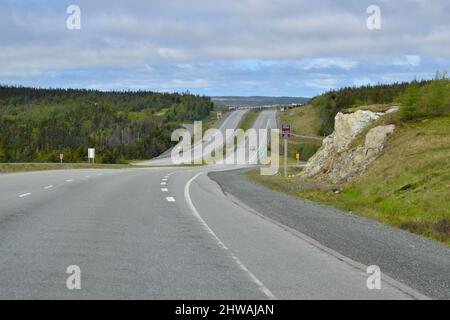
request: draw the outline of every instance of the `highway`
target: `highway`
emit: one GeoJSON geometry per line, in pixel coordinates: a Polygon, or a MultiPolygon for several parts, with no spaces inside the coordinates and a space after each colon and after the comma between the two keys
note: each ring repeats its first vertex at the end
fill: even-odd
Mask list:
{"type": "MultiPolygon", "coordinates": [[[[240,124],[243,120],[248,112],[248,110],[246,109],[239,110],[233,111],[222,121],[217,129],[224,138],[224,142],[229,141],[232,137],[232,135],[227,135],[227,129],[234,130],[238,128],[240,124]]],[[[206,135],[202,141],[194,143],[191,147],[190,150],[192,157],[192,162],[198,161],[201,163],[202,158],[206,158],[205,153],[205,148],[210,145],[211,150],[220,148],[223,144],[216,140],[217,133],[213,135],[206,135]]],[[[166,151],[163,155],[155,159],[135,163],[135,165],[147,166],[150,165],[172,165],[174,164],[171,158],[171,153],[166,151]]],[[[175,148],[181,146],[181,142],[174,147],[175,148]]]]}
{"type": "MultiPolygon", "coordinates": [[[[172,167],[96,170],[62,170],[7,174],[0,175],[0,299],[7,299],[240,299],[411,299],[421,297],[418,293],[393,281],[382,281],[381,290],[369,290],[366,285],[367,275],[364,269],[327,251],[304,238],[236,203],[224,194],[219,186],[207,176],[207,172],[229,170],[235,166],[210,165],[198,167],[172,167]],[[67,267],[77,265],[81,271],[81,289],[69,290],[66,285],[67,267]]],[[[262,128],[276,126],[275,112],[262,112],[255,122],[255,127],[262,128]]]]}

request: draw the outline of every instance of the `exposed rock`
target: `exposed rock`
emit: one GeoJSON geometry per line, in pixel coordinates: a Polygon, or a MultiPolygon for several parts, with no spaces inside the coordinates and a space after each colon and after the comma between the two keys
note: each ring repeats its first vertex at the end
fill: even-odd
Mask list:
{"type": "Polygon", "coordinates": [[[393,106],[384,113],[386,114],[388,114],[396,112],[401,108],[398,106],[393,106]]]}
{"type": "Polygon", "coordinates": [[[336,152],[340,152],[346,149],[348,146],[361,131],[374,120],[378,119],[380,116],[379,114],[369,111],[358,110],[356,112],[349,114],[338,113],[335,118],[335,130],[332,135],[333,139],[333,144],[336,152]]]}
{"type": "Polygon", "coordinates": [[[358,110],[355,113],[347,114],[338,113],[335,119],[335,130],[331,135],[324,139],[322,146],[318,151],[308,162],[300,175],[306,177],[312,177],[322,173],[326,179],[334,183],[338,183],[346,181],[358,176],[366,169],[368,165],[380,155],[384,147],[388,135],[394,131],[395,125],[378,126],[369,130],[365,137],[364,145],[353,148],[349,148],[351,144],[360,133],[382,115],[384,114],[358,110]]]}
{"type": "Polygon", "coordinates": [[[378,126],[370,130],[367,134],[365,138],[364,152],[367,159],[371,158],[375,156],[375,157],[383,150],[386,139],[389,134],[393,133],[395,129],[395,125],[390,125],[382,126],[378,126]]]}

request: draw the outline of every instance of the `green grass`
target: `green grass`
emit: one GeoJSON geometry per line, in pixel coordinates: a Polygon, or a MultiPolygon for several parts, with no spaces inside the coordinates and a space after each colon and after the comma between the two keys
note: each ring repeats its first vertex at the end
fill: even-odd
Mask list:
{"type": "Polygon", "coordinates": [[[49,170],[72,169],[118,169],[131,168],[132,166],[124,164],[125,165],[119,165],[97,164],[82,164],[84,163],[76,164],[61,164],[57,163],[53,164],[43,163],[30,163],[28,164],[0,164],[0,172],[13,172],[36,171],[49,170]]]}
{"type": "Polygon", "coordinates": [[[305,105],[305,106],[293,108],[288,110],[284,112],[280,112],[279,115],[280,122],[283,124],[290,124],[292,129],[294,133],[301,135],[312,136],[317,136],[320,126],[319,109],[311,105],[305,105]]]}
{"type": "MultiPolygon", "coordinates": [[[[43,163],[36,163],[18,164],[10,163],[8,164],[0,164],[0,173],[7,173],[20,172],[33,171],[56,170],[81,169],[127,169],[134,168],[169,167],[173,167],[177,165],[156,165],[136,166],[129,164],[111,165],[113,164],[95,164],[79,163],[75,164],[43,163]]],[[[184,167],[196,167],[203,166],[207,163],[200,164],[195,164],[179,165],[177,166],[184,167]]]]}
{"type": "Polygon", "coordinates": [[[245,131],[251,128],[257,117],[258,113],[258,111],[253,109],[249,111],[246,116],[240,127],[245,131]]]}
{"type": "Polygon", "coordinates": [[[217,119],[217,111],[221,111],[222,112],[222,116],[223,118],[227,116],[226,115],[227,112],[223,110],[215,110],[211,111],[209,116],[202,121],[202,129],[203,133],[207,130],[213,128],[215,128],[218,120],[217,119]]]}
{"type": "Polygon", "coordinates": [[[361,177],[348,184],[335,186],[344,191],[338,195],[331,192],[333,186],[322,184],[316,181],[304,181],[298,177],[287,179],[279,176],[269,177],[264,177],[254,173],[249,173],[249,177],[273,189],[291,194],[300,198],[307,199],[340,208],[420,235],[425,236],[450,245],[450,117],[446,116],[403,124],[399,124],[395,132],[391,137],[384,152],[368,169],[361,177]]]}
{"type": "Polygon", "coordinates": [[[289,157],[295,160],[295,153],[300,152],[302,162],[303,161],[307,161],[320,147],[322,142],[321,141],[322,137],[317,136],[320,127],[319,110],[311,105],[305,105],[307,106],[298,107],[290,109],[284,112],[279,112],[279,119],[281,124],[290,124],[292,132],[297,135],[310,136],[313,138],[299,137],[292,136],[288,141],[288,150],[290,154],[289,157]]]}

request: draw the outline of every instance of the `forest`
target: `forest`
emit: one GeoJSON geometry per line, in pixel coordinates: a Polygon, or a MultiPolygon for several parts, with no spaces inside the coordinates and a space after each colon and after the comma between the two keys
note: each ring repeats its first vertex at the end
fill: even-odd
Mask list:
{"type": "Polygon", "coordinates": [[[61,89],[48,89],[7,86],[0,86],[0,162],[59,162],[59,154],[63,152],[65,162],[87,162],[87,147],[96,148],[96,161],[102,163],[122,163],[136,159],[148,159],[158,155],[173,144],[170,138],[172,131],[183,123],[190,122],[208,117],[214,105],[209,97],[195,95],[188,93],[160,93],[147,91],[105,92],[95,90],[61,89]]]}
{"type": "Polygon", "coordinates": [[[336,114],[344,109],[365,105],[380,104],[400,104],[401,108],[398,120],[404,121],[433,116],[437,116],[450,113],[450,82],[445,73],[437,73],[435,80],[405,82],[401,83],[370,85],[359,87],[348,87],[338,90],[329,91],[312,99],[311,104],[320,109],[320,128],[318,134],[324,136],[331,134],[334,129],[334,119],[336,114]]]}

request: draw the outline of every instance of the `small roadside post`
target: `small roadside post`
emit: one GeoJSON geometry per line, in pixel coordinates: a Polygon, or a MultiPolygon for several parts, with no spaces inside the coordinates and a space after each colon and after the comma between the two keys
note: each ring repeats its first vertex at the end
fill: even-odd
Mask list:
{"type": "Polygon", "coordinates": [[[95,149],[93,148],[88,148],[88,159],[89,163],[90,163],[94,164],[95,162],[95,149]]]}
{"type": "Polygon", "coordinates": [[[287,124],[283,124],[281,127],[282,130],[281,131],[282,138],[284,139],[284,176],[287,177],[287,162],[288,152],[287,141],[291,136],[291,126],[287,124]]]}
{"type": "Polygon", "coordinates": [[[299,165],[300,157],[301,157],[300,152],[297,152],[296,155],[297,165],[299,165]]]}
{"type": "Polygon", "coordinates": [[[64,159],[64,154],[62,153],[61,152],[59,156],[60,160],[61,165],[62,164],[64,159]]]}

